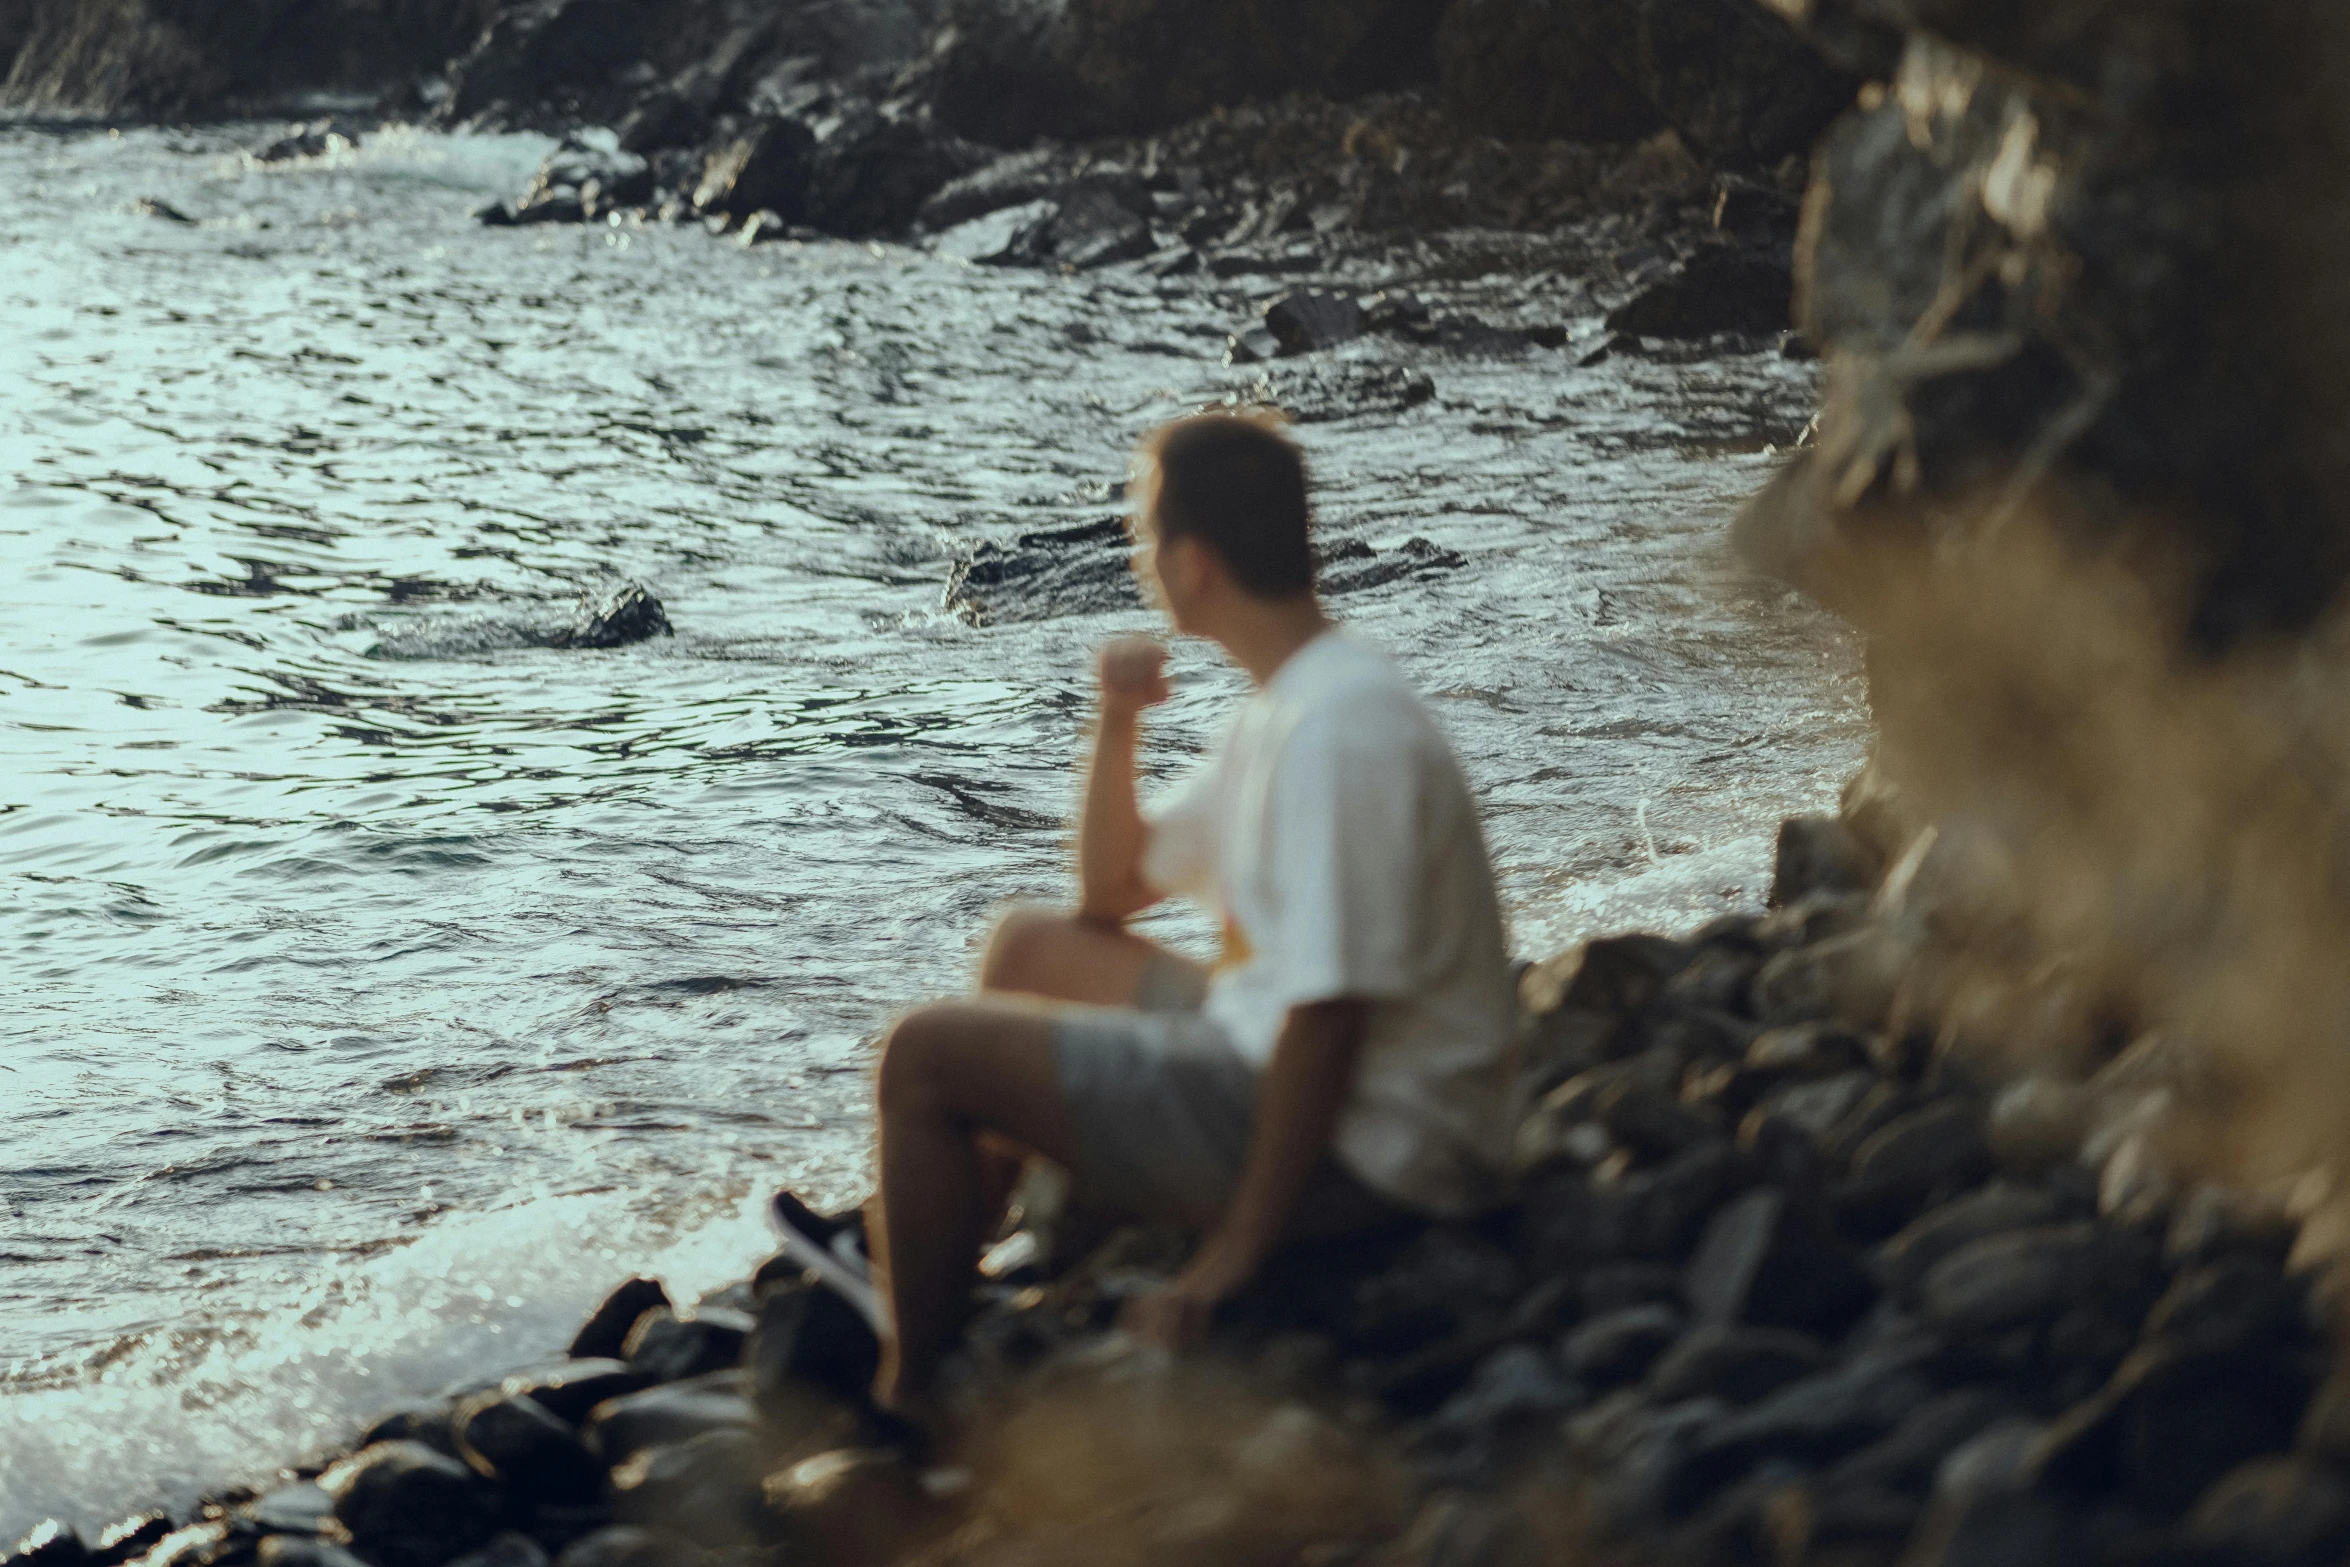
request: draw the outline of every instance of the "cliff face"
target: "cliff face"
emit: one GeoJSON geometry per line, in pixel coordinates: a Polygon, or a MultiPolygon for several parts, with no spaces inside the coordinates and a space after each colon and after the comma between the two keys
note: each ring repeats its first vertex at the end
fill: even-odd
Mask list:
{"type": "Polygon", "coordinates": [[[0,0],[0,106],[35,112],[106,112],[154,118],[215,111],[235,104],[319,90],[376,91],[439,66],[480,32],[494,9],[489,0],[0,0]]]}

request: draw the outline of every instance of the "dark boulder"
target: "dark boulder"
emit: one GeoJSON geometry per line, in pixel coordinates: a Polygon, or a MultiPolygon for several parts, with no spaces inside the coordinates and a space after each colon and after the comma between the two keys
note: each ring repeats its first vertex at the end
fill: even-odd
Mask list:
{"type": "Polygon", "coordinates": [[[250,153],[256,162],[272,163],[326,156],[355,149],[363,139],[360,131],[334,118],[326,118],[296,126],[250,153]]]}
{"type": "Polygon", "coordinates": [[[1750,1403],[1799,1378],[1819,1371],[1829,1359],[1825,1346],[1811,1336],[1784,1329],[1713,1325],[1697,1326],[1655,1363],[1648,1375],[1648,1394],[1662,1404],[1702,1397],[1716,1398],[1732,1406],[1750,1403]]]}
{"type": "Polygon", "coordinates": [[[630,1279],[615,1288],[580,1327],[566,1353],[577,1360],[617,1360],[637,1319],[649,1310],[671,1305],[667,1291],[658,1280],[640,1277],[630,1279]]]}
{"type": "Polygon", "coordinates": [[[684,1442],[711,1430],[754,1428],[758,1416],[745,1391],[745,1380],[741,1372],[721,1372],[612,1399],[594,1407],[581,1433],[588,1446],[608,1465],[617,1465],[645,1447],[684,1442]]]}
{"type": "Polygon", "coordinates": [[[766,1505],[803,1549],[823,1562],[886,1562],[902,1559],[935,1535],[950,1518],[943,1503],[926,1493],[919,1478],[898,1453],[874,1449],[845,1449],[821,1454],[768,1477],[764,1489],[766,1505]]]}
{"type": "Polygon", "coordinates": [[[117,1521],[102,1531],[94,1548],[89,1552],[91,1567],[116,1567],[143,1554],[172,1531],[171,1518],[158,1510],[117,1521]]]}
{"type": "Polygon", "coordinates": [[[759,1305],[756,1324],[741,1356],[754,1402],[773,1418],[795,1407],[798,1388],[814,1388],[843,1399],[860,1399],[871,1385],[879,1364],[879,1343],[864,1316],[833,1291],[803,1279],[770,1292],[759,1305]]]}
{"type": "Polygon", "coordinates": [[[631,1367],[655,1382],[672,1382],[733,1368],[741,1362],[743,1345],[754,1325],[746,1314],[722,1309],[697,1309],[683,1314],[659,1307],[640,1316],[623,1345],[623,1356],[631,1367]]]}
{"type": "Polygon", "coordinates": [[[802,202],[802,220],[823,232],[849,237],[897,234],[908,228],[929,199],[945,185],[972,170],[989,156],[982,148],[938,132],[921,118],[854,100],[814,124],[802,202]]]}
{"type": "Polygon", "coordinates": [[[2270,1458],[2245,1464],[2216,1481],[2197,1503],[2183,1530],[2186,1544],[2221,1561],[2259,1567],[2330,1567],[2350,1552],[2350,1484],[2334,1472],[2301,1458],[2270,1458]]]}
{"type": "Polygon", "coordinates": [[[1716,1326],[1744,1323],[1833,1334],[1849,1326],[1868,1306],[1875,1292],[1851,1253],[1812,1209],[1769,1187],[1733,1199],[1712,1216],[1686,1268],[1686,1292],[1698,1322],[1716,1326]]]}
{"type": "Polygon", "coordinates": [[[1783,820],[1777,835],[1769,906],[1775,909],[1789,907],[1818,892],[1867,892],[1873,890],[1884,870],[1883,855],[1839,816],[1800,816],[1783,820]]]}
{"type": "Polygon", "coordinates": [[[1001,146],[1022,146],[1042,136],[1076,139],[1151,131],[1189,120],[1214,108],[1301,90],[1339,98],[1425,80],[1431,73],[1431,40],[1443,6],[1440,0],[1203,0],[956,0],[936,51],[925,68],[925,84],[941,122],[964,135],[1001,146]]]}
{"type": "Polygon", "coordinates": [[[1777,8],[1750,0],[1560,0],[1560,24],[1594,50],[1700,153],[1721,163],[1769,168],[1791,154],[1803,154],[1836,116],[1852,105],[1861,80],[1828,61],[1790,27],[1777,8]]]}
{"type": "Polygon", "coordinates": [[[567,1424],[578,1426],[596,1404],[608,1399],[639,1391],[649,1385],[650,1379],[642,1372],[616,1359],[573,1359],[515,1373],[502,1380],[499,1390],[511,1397],[528,1397],[567,1424]]]}
{"type": "MultiPolygon", "coordinates": [[[[269,1534],[260,1540],[254,1554],[259,1567],[368,1567],[364,1560],[344,1547],[327,1539],[295,1534],[269,1534]]],[[[483,1553],[475,1552],[454,1560],[450,1567],[465,1563],[472,1567],[489,1567],[474,1560],[483,1553]]]]}
{"type": "Polygon", "coordinates": [[[1887,1289],[1906,1296],[1916,1291],[1936,1264],[1962,1248],[1995,1235],[2047,1225],[2061,1216],[2059,1200],[2041,1188],[1996,1181],[1944,1204],[1921,1216],[1878,1248],[1875,1259],[1878,1276],[1887,1289]]]}
{"type": "Polygon", "coordinates": [[[1785,330],[1790,320],[1793,273],[1784,255],[1727,245],[1708,245],[1670,274],[1652,283],[1607,315],[1608,330],[1634,337],[1693,339],[1728,333],[1763,335],[1785,330]]]}
{"type": "Polygon", "coordinates": [[[1663,128],[1665,122],[1653,104],[1626,82],[1583,37],[1560,24],[1557,7],[1542,0],[1453,0],[1435,34],[1434,49],[1443,103],[1462,122],[1511,141],[1623,142],[1641,139],[1663,128]]]}
{"type": "Polygon", "coordinates": [[[1561,1360],[1570,1374],[1601,1390],[1641,1379],[1683,1332],[1684,1315],[1671,1305],[1660,1302],[1626,1307],[1595,1316],[1569,1333],[1561,1344],[1561,1360]]]}
{"type": "Polygon", "coordinates": [[[708,1549],[739,1548],[753,1543],[772,1528],[763,1503],[764,1456],[757,1436],[747,1429],[718,1429],[677,1444],[646,1447],[614,1469],[611,1478],[612,1505],[621,1521],[677,1535],[708,1549]]]}
{"type": "Polygon", "coordinates": [[[602,1466],[590,1455],[570,1426],[529,1396],[492,1391],[461,1403],[453,1424],[462,1458],[475,1472],[505,1488],[509,1494],[555,1505],[572,1505],[594,1500],[601,1491],[602,1466]]]}
{"type": "Polygon", "coordinates": [[[681,1549],[679,1541],[639,1526],[624,1524],[598,1529],[569,1543],[555,1559],[555,1567],[689,1567],[698,1554],[681,1549]]]}
{"type": "Polygon", "coordinates": [[[483,1482],[466,1466],[416,1442],[385,1442],[370,1446],[327,1469],[318,1482],[334,1500],[334,1516],[348,1534],[354,1548],[381,1567],[437,1567],[486,1543],[496,1531],[496,1514],[483,1482]]]}
{"type": "Polygon", "coordinates": [[[451,66],[451,91],[442,112],[449,122],[462,122],[502,104],[509,111],[595,109],[614,102],[622,90],[617,77],[644,57],[651,10],[626,0],[539,0],[501,10],[473,48],[451,66]]]}
{"type": "Polygon", "coordinates": [[[2060,1419],[2040,1441],[2028,1462],[2041,1482],[2085,1498],[2120,1492],[2155,1516],[2174,1517],[2240,1464],[2289,1450],[2315,1384],[2314,1367],[2308,1358],[2266,1350],[2202,1354],[2153,1347],[2131,1356],[2101,1392],[2060,1419]]]}
{"type": "Polygon", "coordinates": [[[0,1561],[6,1567],[85,1567],[90,1553],[79,1535],[72,1527],[53,1518],[33,1527],[0,1561]]]}
{"type": "MultiPolygon", "coordinates": [[[[446,1567],[549,1567],[549,1551],[535,1537],[509,1530],[496,1535],[484,1547],[452,1560],[446,1567]]],[[[547,1510],[541,1509],[536,1519],[543,1529],[549,1515],[547,1510]]]]}
{"type": "Polygon", "coordinates": [[[1352,296],[1321,291],[1299,290],[1283,295],[1266,305],[1261,314],[1264,326],[1274,339],[1282,356],[1300,355],[1334,347],[1363,334],[1366,324],[1363,312],[1352,296]]]}
{"type": "Polygon", "coordinates": [[[709,154],[690,198],[695,210],[741,218],[772,210],[793,224],[804,220],[806,197],[815,151],[815,133],[800,118],[780,117],[764,120],[745,132],[726,141],[709,154]]]}
{"type": "Polygon", "coordinates": [[[582,601],[577,619],[551,641],[552,646],[587,649],[611,649],[674,633],[661,602],[640,583],[624,583],[582,601]]]}

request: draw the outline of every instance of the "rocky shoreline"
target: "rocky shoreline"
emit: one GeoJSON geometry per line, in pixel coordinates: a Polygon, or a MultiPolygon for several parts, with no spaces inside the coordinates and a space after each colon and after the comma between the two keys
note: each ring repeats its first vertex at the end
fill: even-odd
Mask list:
{"type": "Polygon", "coordinates": [[[1564,1559],[1955,1564],[2335,1562],[2350,1544],[2350,1406],[2332,1389],[2318,1297],[2289,1204],[2172,1177],[2157,1128],[2195,1074],[2158,1035],[2090,1047],[2082,1077],[2004,1080],[1909,1012],[1902,981],[1929,961],[1918,928],[1952,871],[1930,831],[1903,842],[1881,779],[1864,773],[1841,816],[1785,824],[1770,911],[1726,917],[1680,939],[1643,933],[1595,940],[1525,971],[1524,1090],[1514,1201],[1496,1215],[1291,1253],[1225,1315],[1201,1364],[1168,1364],[1109,1332],[1119,1302],[1180,1261],[1178,1236],[1102,1228],[1034,1203],[992,1255],[958,1368],[970,1439],[926,1471],[895,1454],[860,1403],[876,1346],[855,1312],[782,1257],[689,1305],[644,1278],[623,1283],[580,1330],[567,1357],[385,1414],[351,1447],[173,1518],[147,1513],[89,1542],[46,1525],[5,1558],[10,1567],[444,1567],[701,1567],[708,1563],[1154,1561],[1500,1564],[1564,1559]]]}

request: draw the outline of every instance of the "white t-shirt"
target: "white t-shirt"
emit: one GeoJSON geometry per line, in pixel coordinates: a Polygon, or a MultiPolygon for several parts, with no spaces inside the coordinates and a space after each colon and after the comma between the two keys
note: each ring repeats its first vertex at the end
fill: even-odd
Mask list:
{"type": "Polygon", "coordinates": [[[1346,632],[1329,631],[1295,652],[1247,702],[1203,766],[1151,813],[1142,873],[1157,890],[1194,898],[1224,923],[1226,947],[1203,1008],[1253,1066],[1265,1066],[1291,1007],[1347,998],[1371,1003],[1355,1090],[1336,1131],[1337,1157],[1370,1187],[1427,1211],[1458,1215],[1495,1200],[1506,1149],[1514,1006],[1503,924],[1473,797],[1443,734],[1389,657],[1346,632]]]}

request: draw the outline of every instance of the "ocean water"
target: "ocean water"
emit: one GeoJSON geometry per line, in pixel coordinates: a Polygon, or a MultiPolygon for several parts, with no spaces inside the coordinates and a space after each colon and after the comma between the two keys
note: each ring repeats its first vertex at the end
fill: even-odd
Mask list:
{"type": "MultiPolygon", "coordinates": [[[[1150,617],[1129,608],[975,626],[944,603],[948,572],[976,543],[1112,517],[1127,450],[1150,424],[1249,387],[1221,344],[1279,282],[991,271],[891,245],[735,245],[692,228],[479,229],[467,210],[518,185],[546,144],[392,131],[337,157],[265,168],[240,155],[264,130],[0,130],[0,1092],[0,1535],[53,1513],[86,1526],[301,1459],[401,1398],[551,1352],[610,1283],[648,1267],[686,1294],[743,1273],[762,1253],[757,1200],[781,1181],[842,1201],[862,1189],[869,1050],[890,1010],[960,985],[992,907],[1060,894],[1091,646],[1150,617]],[[626,577],[661,596],[677,634],[609,652],[532,646],[582,595],[626,577]]],[[[1687,363],[1371,340],[1340,351],[1342,367],[1425,371],[1434,399],[1302,425],[1328,536],[1385,550],[1425,537],[1463,564],[1346,596],[1341,617],[1392,648],[1434,700],[1480,793],[1519,948],[1532,956],[1599,929],[1684,925],[1761,900],[1776,820],[1827,804],[1867,738],[1857,652],[1838,629],[1726,557],[1724,521],[1809,413],[1812,371],[1764,353],[1687,363]]],[[[1418,284],[1443,308],[1596,329],[1590,282],[1476,235],[1350,264],[1348,282],[1418,284]]],[[[1147,752],[1162,777],[1204,745],[1240,684],[1195,646],[1147,752]]],[[[1154,923],[1177,944],[1203,935],[1180,911],[1154,923]]]]}

